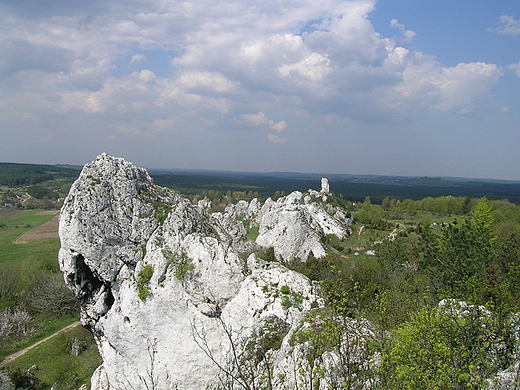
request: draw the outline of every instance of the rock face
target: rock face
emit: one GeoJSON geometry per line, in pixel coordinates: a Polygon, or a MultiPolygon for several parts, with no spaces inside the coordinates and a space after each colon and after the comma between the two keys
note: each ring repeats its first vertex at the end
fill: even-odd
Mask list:
{"type": "MultiPolygon", "coordinates": [[[[321,238],[327,235],[335,235],[341,239],[346,238],[350,232],[347,226],[352,223],[352,219],[347,217],[342,209],[328,205],[327,211],[321,203],[312,201],[310,196],[304,197],[301,192],[296,191],[275,201],[270,198],[261,206],[258,200],[254,199],[249,203],[240,200],[236,205],[228,206],[223,215],[218,215],[219,220],[227,220],[230,232],[237,230],[230,225],[237,224],[237,217],[252,226],[258,227],[259,234],[255,242],[264,248],[273,247],[277,258],[285,261],[289,261],[295,258],[305,261],[311,252],[316,259],[325,256],[325,249],[321,242],[321,238]]],[[[311,194],[325,197],[325,193],[310,190],[311,194]]],[[[322,179],[322,185],[328,189],[328,179],[322,179]]],[[[246,236],[244,231],[241,236],[246,236]]]]}
{"type": "Polygon", "coordinates": [[[328,179],[326,178],[322,178],[321,181],[321,192],[324,194],[328,194],[330,193],[330,189],[328,179]]]}
{"type": "Polygon", "coordinates": [[[342,239],[347,236],[347,231],[337,220],[332,217],[318,204],[304,199],[303,194],[299,192],[294,192],[289,195],[280,199],[276,202],[268,199],[258,214],[256,221],[259,226],[259,235],[255,242],[264,247],[274,247],[276,256],[286,261],[296,257],[305,261],[311,252],[317,259],[326,255],[325,250],[319,239],[326,235],[333,234],[342,239]]]}
{"type": "MultiPolygon", "coordinates": [[[[343,225],[324,211],[322,206],[305,200],[301,193],[294,193],[275,202],[268,200],[262,207],[258,201],[240,202],[222,214],[209,215],[202,205],[195,206],[172,191],[154,185],[147,172],[122,159],[103,154],[90,164],[86,165],[73,185],[61,211],[59,232],[61,241],[59,261],[67,284],[81,302],[81,321],[94,335],[104,362],[92,378],[92,389],[205,389],[217,384],[223,372],[219,367],[227,367],[237,353],[243,355],[248,341],[270,326],[280,341],[269,353],[275,372],[291,362],[287,360],[291,335],[301,327],[305,312],[324,305],[320,288],[305,277],[276,263],[267,263],[253,254],[245,260],[239,253],[245,238],[245,227],[236,218],[246,218],[259,227],[258,245],[273,246],[278,257],[288,260],[295,256],[304,259],[311,251],[317,258],[325,253],[319,239],[324,234],[347,235],[343,225]]],[[[287,378],[285,385],[277,383],[275,389],[291,383],[287,378]]]]}

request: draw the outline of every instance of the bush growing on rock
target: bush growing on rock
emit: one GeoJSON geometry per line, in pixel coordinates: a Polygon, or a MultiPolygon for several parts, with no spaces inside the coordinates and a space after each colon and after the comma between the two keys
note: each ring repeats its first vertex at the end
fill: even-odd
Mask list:
{"type": "Polygon", "coordinates": [[[149,282],[152,277],[154,272],[153,267],[149,264],[145,264],[139,272],[137,281],[138,295],[141,300],[144,300],[150,293],[149,286],[149,282]]]}

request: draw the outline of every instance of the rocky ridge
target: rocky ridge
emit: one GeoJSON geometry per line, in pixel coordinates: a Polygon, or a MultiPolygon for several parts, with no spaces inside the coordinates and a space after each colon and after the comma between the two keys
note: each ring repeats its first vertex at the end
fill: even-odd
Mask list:
{"type": "Polygon", "coordinates": [[[348,218],[338,210],[324,208],[315,196],[293,193],[275,202],[269,199],[262,205],[256,200],[231,206],[223,213],[208,214],[203,201],[195,205],[170,190],[156,186],[146,171],[122,159],[103,154],[85,166],[70,191],[61,210],[59,231],[61,243],[59,262],[67,284],[81,302],[81,322],[94,333],[103,362],[92,378],[92,389],[124,388],[141,389],[202,389],[235,378],[233,368],[225,369],[239,354],[243,359],[250,351],[248,340],[268,337],[278,342],[266,347],[265,353],[277,373],[286,373],[284,383],[274,383],[272,388],[281,388],[297,381],[296,374],[287,374],[298,358],[290,341],[293,334],[304,325],[305,314],[324,305],[321,288],[302,275],[289,270],[278,263],[267,263],[252,252],[245,260],[242,252],[250,252],[259,247],[273,247],[279,260],[306,259],[309,254],[319,257],[326,254],[319,238],[327,234],[334,234],[341,238],[348,234],[348,218]],[[257,243],[245,242],[246,232],[243,221],[259,228],[257,243]]]}

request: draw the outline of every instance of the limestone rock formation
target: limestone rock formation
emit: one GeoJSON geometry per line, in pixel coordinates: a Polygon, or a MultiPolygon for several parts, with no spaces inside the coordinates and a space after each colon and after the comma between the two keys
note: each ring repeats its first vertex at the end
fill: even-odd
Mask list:
{"type": "Polygon", "coordinates": [[[297,258],[305,261],[310,253],[319,258],[325,256],[325,249],[320,241],[323,236],[333,234],[342,239],[346,237],[348,233],[344,225],[327,213],[320,204],[305,199],[302,193],[294,192],[290,195],[281,198],[276,202],[268,199],[258,214],[256,220],[259,226],[259,235],[255,242],[264,247],[273,247],[278,258],[288,261],[297,258]]]}
{"type": "Polygon", "coordinates": [[[321,190],[317,191],[313,189],[309,189],[308,191],[309,195],[316,198],[320,198],[324,201],[326,201],[328,196],[329,194],[330,196],[330,186],[327,178],[322,178],[321,181],[321,190]]]}
{"type": "MultiPolygon", "coordinates": [[[[277,258],[286,261],[297,259],[305,261],[311,252],[315,258],[323,257],[326,253],[321,238],[327,235],[335,235],[341,239],[346,238],[351,231],[346,227],[352,223],[352,217],[347,217],[343,209],[329,205],[324,206],[321,202],[314,202],[310,196],[305,196],[300,192],[296,191],[275,201],[270,198],[262,206],[258,200],[254,199],[249,203],[243,200],[239,201],[236,205],[230,204],[223,213],[217,213],[211,214],[219,220],[232,236],[239,240],[243,240],[247,234],[239,220],[243,221],[249,227],[258,227],[259,233],[256,243],[265,248],[273,247],[277,258]]],[[[329,190],[328,180],[324,178],[322,182],[322,191],[308,190],[311,195],[325,201],[329,190]]],[[[205,208],[206,200],[199,202],[200,207],[205,208]]]]}
{"type": "Polygon", "coordinates": [[[325,194],[329,194],[330,193],[330,189],[328,179],[326,178],[322,178],[321,181],[321,193],[325,194]]]}
{"type": "Polygon", "coordinates": [[[319,241],[320,234],[336,234],[342,238],[346,230],[319,206],[305,202],[301,193],[294,193],[276,202],[269,201],[261,207],[258,201],[241,203],[222,215],[209,215],[202,206],[195,206],[172,191],[155,185],[147,172],[122,159],[103,154],[85,167],[72,187],[61,210],[59,231],[61,242],[59,261],[67,284],[81,302],[81,322],[93,332],[104,363],[92,378],[92,389],[204,389],[218,382],[234,355],[247,353],[247,340],[264,333],[266,327],[277,334],[281,342],[269,353],[273,362],[284,361],[286,365],[290,336],[301,326],[305,313],[324,304],[320,288],[305,277],[276,263],[267,263],[253,254],[245,260],[239,256],[240,241],[244,239],[244,226],[233,218],[240,214],[259,224],[260,233],[257,242],[265,246],[274,246],[278,255],[285,259],[296,256],[304,259],[311,250],[317,257],[325,252],[319,241]]]}

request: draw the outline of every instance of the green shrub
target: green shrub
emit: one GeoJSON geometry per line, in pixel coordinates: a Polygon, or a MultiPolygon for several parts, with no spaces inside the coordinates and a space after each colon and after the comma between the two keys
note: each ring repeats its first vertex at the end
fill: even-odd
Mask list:
{"type": "Polygon", "coordinates": [[[500,324],[493,315],[478,306],[466,306],[455,301],[447,301],[446,309],[426,307],[412,315],[411,319],[396,331],[396,338],[389,353],[384,355],[383,366],[385,370],[394,370],[393,374],[401,389],[480,389],[488,387],[488,379],[512,363],[509,357],[513,348],[507,332],[501,332],[504,324],[500,324]]]}
{"type": "Polygon", "coordinates": [[[153,275],[154,271],[152,265],[146,264],[148,265],[144,265],[138,275],[137,285],[138,291],[138,295],[141,300],[144,300],[150,293],[149,286],[149,282],[153,275]]]}
{"type": "Polygon", "coordinates": [[[180,281],[183,281],[188,277],[192,276],[194,268],[192,259],[188,258],[183,252],[179,262],[175,264],[175,274],[176,278],[180,281]]]}
{"type": "Polygon", "coordinates": [[[263,259],[268,262],[275,262],[277,261],[274,249],[274,247],[270,247],[264,250],[259,253],[259,257],[263,259]]]}
{"type": "Polygon", "coordinates": [[[182,250],[178,253],[173,253],[170,249],[166,248],[161,251],[167,260],[168,258],[169,265],[174,266],[174,273],[176,278],[180,281],[184,281],[188,277],[192,277],[194,268],[193,260],[186,255],[182,250]]]}
{"type": "Polygon", "coordinates": [[[30,370],[24,371],[18,368],[13,371],[9,372],[9,376],[15,387],[15,389],[34,390],[44,390],[45,386],[40,379],[35,376],[30,370]]]}

